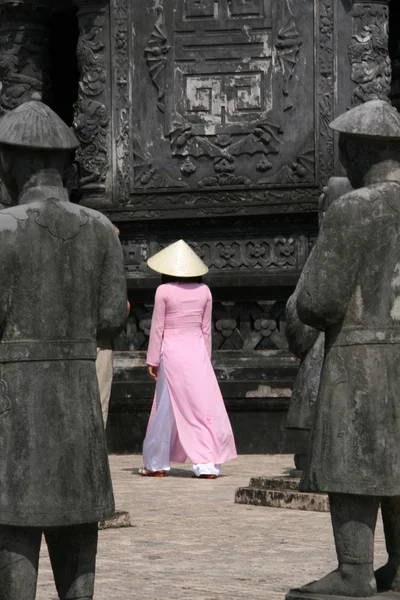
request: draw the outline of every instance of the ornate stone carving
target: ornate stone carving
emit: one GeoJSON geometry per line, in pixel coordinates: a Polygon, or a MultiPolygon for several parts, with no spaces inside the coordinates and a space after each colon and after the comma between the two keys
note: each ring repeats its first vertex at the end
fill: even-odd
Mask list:
{"type": "Polygon", "coordinates": [[[351,78],[356,85],[352,100],[353,106],[370,100],[377,99],[387,100],[390,94],[391,78],[391,63],[389,55],[388,46],[389,0],[385,3],[371,2],[355,2],[352,11],[352,15],[355,25],[355,29],[349,49],[349,57],[352,69],[351,78]]]}
{"type": "Polygon", "coordinates": [[[114,183],[114,190],[119,205],[125,205],[129,198],[131,169],[129,164],[130,156],[130,138],[128,78],[129,71],[128,60],[128,21],[129,17],[128,0],[111,0],[111,21],[113,34],[112,39],[112,47],[115,58],[113,72],[114,102],[115,108],[113,112],[114,128],[116,132],[115,143],[116,167],[116,179],[114,183]]]}
{"type": "Polygon", "coordinates": [[[215,3],[188,3],[178,0],[174,7],[162,0],[149,4],[140,17],[141,5],[128,6],[125,0],[113,0],[113,39],[115,56],[114,129],[116,133],[116,194],[121,205],[129,204],[130,215],[175,214],[179,206],[188,208],[188,215],[239,214],[275,211],[281,202],[284,211],[309,210],[319,194],[311,185],[325,182],[333,172],[333,136],[327,125],[332,120],[335,98],[334,23],[333,0],[316,1],[318,27],[317,46],[310,55],[310,38],[305,38],[304,21],[298,19],[298,5],[286,0],[276,10],[272,2],[255,2],[253,7],[237,5],[233,14],[233,4],[227,0],[220,0],[218,12],[215,3]],[[298,60],[303,53],[309,64],[316,56],[314,81],[318,113],[309,125],[314,128],[314,140],[303,138],[303,148],[298,155],[290,155],[288,141],[292,125],[285,132],[281,126],[295,111],[283,110],[300,98],[296,69],[303,78],[304,61],[298,60]],[[261,109],[258,101],[261,79],[252,72],[249,80],[243,74],[243,60],[239,60],[239,33],[247,32],[246,52],[256,52],[264,74],[262,100],[268,109],[258,120],[255,116],[261,109]],[[275,55],[275,67],[280,71],[282,87],[272,92],[269,84],[272,51],[275,55]],[[231,58],[230,63],[223,62],[226,52],[214,45],[222,26],[231,58]],[[146,33],[134,38],[133,46],[128,45],[131,31],[137,26],[146,17],[146,33]],[[151,105],[153,117],[144,131],[140,131],[144,120],[138,105],[146,102],[145,113],[151,105]],[[122,109],[130,102],[128,93],[136,97],[130,119],[122,109]],[[149,62],[155,66],[156,83],[149,78],[149,62]],[[147,80],[147,92],[137,96],[137,89],[147,80]],[[309,190],[293,190],[298,183],[310,185],[309,190]],[[218,192],[220,187],[230,187],[230,193],[218,192]],[[133,59],[137,67],[134,72],[128,66],[133,59]],[[273,22],[275,29],[275,40],[271,39],[273,22]],[[156,108],[161,101],[164,114],[156,108]],[[280,93],[286,100],[277,102],[280,93]],[[246,29],[238,29],[243,20],[246,29]],[[261,185],[267,190],[253,189],[261,185]],[[244,16],[242,9],[250,12],[244,16]],[[128,56],[130,46],[133,54],[128,56]]]}
{"type": "Polygon", "coordinates": [[[320,151],[319,162],[320,184],[325,184],[334,171],[334,162],[333,133],[329,127],[329,123],[333,120],[334,114],[334,83],[335,71],[334,62],[335,58],[334,53],[334,34],[333,27],[334,21],[333,0],[321,0],[319,7],[319,67],[318,90],[319,113],[320,127],[320,151]]]}
{"type": "MultiPolygon", "coordinates": [[[[252,133],[239,138],[228,135],[217,135],[213,141],[206,137],[195,135],[191,125],[182,119],[169,134],[173,156],[191,157],[192,159],[207,158],[214,161],[214,170],[217,176],[203,178],[198,183],[199,187],[210,186],[232,185],[236,186],[245,185],[252,185],[252,181],[246,176],[228,177],[219,177],[222,173],[227,174],[235,171],[235,157],[246,155],[252,156],[259,155],[257,170],[268,170],[273,166],[267,159],[268,154],[275,154],[279,152],[280,137],[283,133],[281,127],[275,123],[272,118],[267,116],[263,121],[256,125],[252,133]]],[[[191,164],[196,168],[184,172],[189,175],[195,172],[197,168],[193,162],[188,163],[186,158],[185,165],[191,164]]],[[[182,165],[181,171],[185,169],[182,165]]]]}
{"type": "Polygon", "coordinates": [[[183,193],[166,193],[161,195],[153,193],[143,194],[135,194],[128,203],[126,212],[115,212],[115,219],[138,218],[153,218],[157,215],[166,217],[171,216],[182,216],[182,210],[188,210],[187,214],[191,216],[199,216],[237,214],[258,214],[261,208],[263,213],[270,214],[279,213],[314,212],[321,191],[317,188],[303,189],[230,189],[222,192],[217,189],[208,189],[206,185],[196,193],[187,191],[183,193]],[[143,210],[144,206],[148,210],[143,210]]]}
{"type": "Polygon", "coordinates": [[[76,157],[80,167],[80,183],[84,196],[84,203],[92,204],[98,206],[109,204],[106,181],[110,170],[110,127],[109,104],[107,85],[107,79],[108,67],[105,52],[106,45],[104,31],[107,4],[106,0],[100,0],[87,3],[83,0],[73,0],[78,8],[78,15],[80,34],[77,49],[78,62],[80,71],[79,98],[74,123],[74,128],[81,145],[76,157]]]}
{"type": "Polygon", "coordinates": [[[258,183],[260,184],[271,183],[300,183],[313,182],[315,179],[315,153],[314,132],[311,132],[308,137],[305,146],[291,165],[282,167],[275,175],[261,178],[258,183]]]}
{"type": "MultiPolygon", "coordinates": [[[[192,242],[188,243],[193,249],[208,266],[211,274],[235,271],[251,271],[255,273],[281,270],[297,272],[302,267],[307,256],[307,246],[299,235],[291,237],[275,236],[269,236],[261,238],[232,239],[192,242]]],[[[150,243],[146,241],[139,242],[124,242],[123,246],[124,250],[126,266],[128,276],[149,272],[146,263],[149,256],[167,246],[169,242],[163,242],[153,245],[150,252],[150,243]]]]}
{"type": "Polygon", "coordinates": [[[77,136],[81,143],[81,147],[77,152],[77,159],[79,163],[81,171],[81,176],[80,183],[82,187],[88,184],[105,181],[109,167],[109,163],[107,141],[109,118],[106,107],[103,103],[87,98],[82,97],[79,104],[78,113],[74,121],[74,128],[77,136]]]}
{"type": "Polygon", "coordinates": [[[153,166],[153,160],[143,148],[137,135],[133,135],[133,150],[134,164],[137,174],[135,180],[136,185],[142,188],[175,188],[190,187],[185,181],[176,180],[163,171],[153,166]]]}

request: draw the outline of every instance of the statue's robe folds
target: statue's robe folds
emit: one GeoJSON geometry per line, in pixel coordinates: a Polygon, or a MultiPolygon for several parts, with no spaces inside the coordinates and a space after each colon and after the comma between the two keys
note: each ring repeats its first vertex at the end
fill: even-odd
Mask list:
{"type": "Polygon", "coordinates": [[[0,211],[0,524],[46,527],[95,522],[113,515],[114,504],[95,366],[98,339],[114,338],[122,329],[127,316],[126,284],[121,247],[112,223],[98,212],[71,204],[63,188],[42,187],[40,191],[30,190],[22,198],[19,206],[0,211]]]}
{"type": "Polygon", "coordinates": [[[306,266],[297,301],[298,315],[305,324],[325,331],[325,354],[312,431],[311,449],[306,472],[301,485],[301,490],[369,495],[388,496],[400,495],[400,203],[400,183],[387,181],[378,183],[352,192],[335,201],[328,210],[313,252],[306,266]]]}
{"type": "Polygon", "coordinates": [[[286,306],[286,334],[290,351],[301,361],[293,388],[286,424],[286,429],[303,430],[307,431],[311,429],[319,386],[324,354],[324,333],[306,325],[299,319],[297,311],[297,300],[299,291],[303,284],[303,273],[294,292],[289,299],[286,306]]]}

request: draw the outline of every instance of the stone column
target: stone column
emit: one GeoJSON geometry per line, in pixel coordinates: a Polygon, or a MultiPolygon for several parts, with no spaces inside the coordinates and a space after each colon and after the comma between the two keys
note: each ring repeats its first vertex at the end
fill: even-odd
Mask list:
{"type": "Polygon", "coordinates": [[[387,100],[390,94],[391,82],[391,63],[388,46],[389,36],[389,10],[390,0],[369,1],[365,0],[355,0],[351,12],[353,27],[352,37],[349,47],[349,57],[351,65],[351,78],[355,86],[352,97],[352,104],[357,105],[373,99],[380,99],[387,100]]]}
{"type": "MultiPolygon", "coordinates": [[[[48,0],[0,0],[0,115],[15,108],[24,102],[35,99],[51,105],[50,60],[48,51],[49,29],[49,19],[51,12],[48,0]]],[[[8,192],[0,180],[0,204],[11,204],[8,192]]]]}
{"type": "Polygon", "coordinates": [[[48,25],[51,11],[47,0],[0,0],[0,80],[2,84],[0,94],[0,114],[15,108],[22,103],[34,99],[40,100],[51,105],[50,64],[48,49],[49,31],[48,25]]]}
{"type": "Polygon", "coordinates": [[[112,205],[111,140],[111,91],[111,69],[109,48],[110,34],[109,0],[72,0],[77,8],[80,33],[77,51],[80,72],[79,95],[74,122],[75,133],[82,144],[76,155],[80,173],[80,188],[82,195],[82,204],[98,208],[105,208],[112,205]]]}

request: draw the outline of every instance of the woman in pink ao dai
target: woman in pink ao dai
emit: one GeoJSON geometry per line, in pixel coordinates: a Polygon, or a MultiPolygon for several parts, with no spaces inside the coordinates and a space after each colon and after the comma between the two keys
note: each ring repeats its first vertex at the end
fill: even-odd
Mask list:
{"type": "Polygon", "coordinates": [[[187,244],[181,240],[160,252],[148,261],[150,267],[163,275],[169,282],[159,286],[156,293],[147,358],[150,375],[157,381],[155,395],[143,449],[144,468],[140,469],[141,475],[162,476],[170,469],[170,461],[184,463],[188,457],[193,465],[194,477],[215,478],[220,474],[221,465],[237,456],[233,434],[225,406],[211,362],[211,332],[212,298],[209,288],[199,278],[209,270],[187,244]]]}

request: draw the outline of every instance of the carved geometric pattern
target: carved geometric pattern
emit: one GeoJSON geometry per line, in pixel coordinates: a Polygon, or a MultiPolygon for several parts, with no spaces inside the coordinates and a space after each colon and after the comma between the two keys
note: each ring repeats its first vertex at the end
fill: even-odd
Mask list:
{"type": "Polygon", "coordinates": [[[195,251],[207,265],[211,272],[217,270],[220,272],[239,269],[266,269],[270,270],[275,268],[293,270],[297,269],[296,243],[294,238],[278,237],[260,240],[220,241],[215,242],[193,243],[190,244],[195,251]]]}
{"type": "MultiPolygon", "coordinates": [[[[212,327],[213,352],[228,350],[241,350],[245,351],[287,349],[287,343],[285,335],[285,302],[267,301],[241,302],[221,302],[214,300],[213,306],[212,327]]],[[[147,350],[153,308],[152,304],[140,304],[133,303],[131,313],[125,331],[118,339],[116,343],[116,349],[121,351],[126,350],[134,351],[147,350]]]]}
{"type": "MultiPolygon", "coordinates": [[[[296,272],[303,267],[304,243],[300,236],[295,237],[273,236],[269,237],[235,240],[187,242],[210,269],[210,273],[249,270],[254,272],[283,270],[296,272]]],[[[127,277],[147,273],[148,269],[146,263],[149,257],[167,246],[171,241],[156,244],[145,241],[137,242],[123,242],[123,248],[127,277]]]]}

